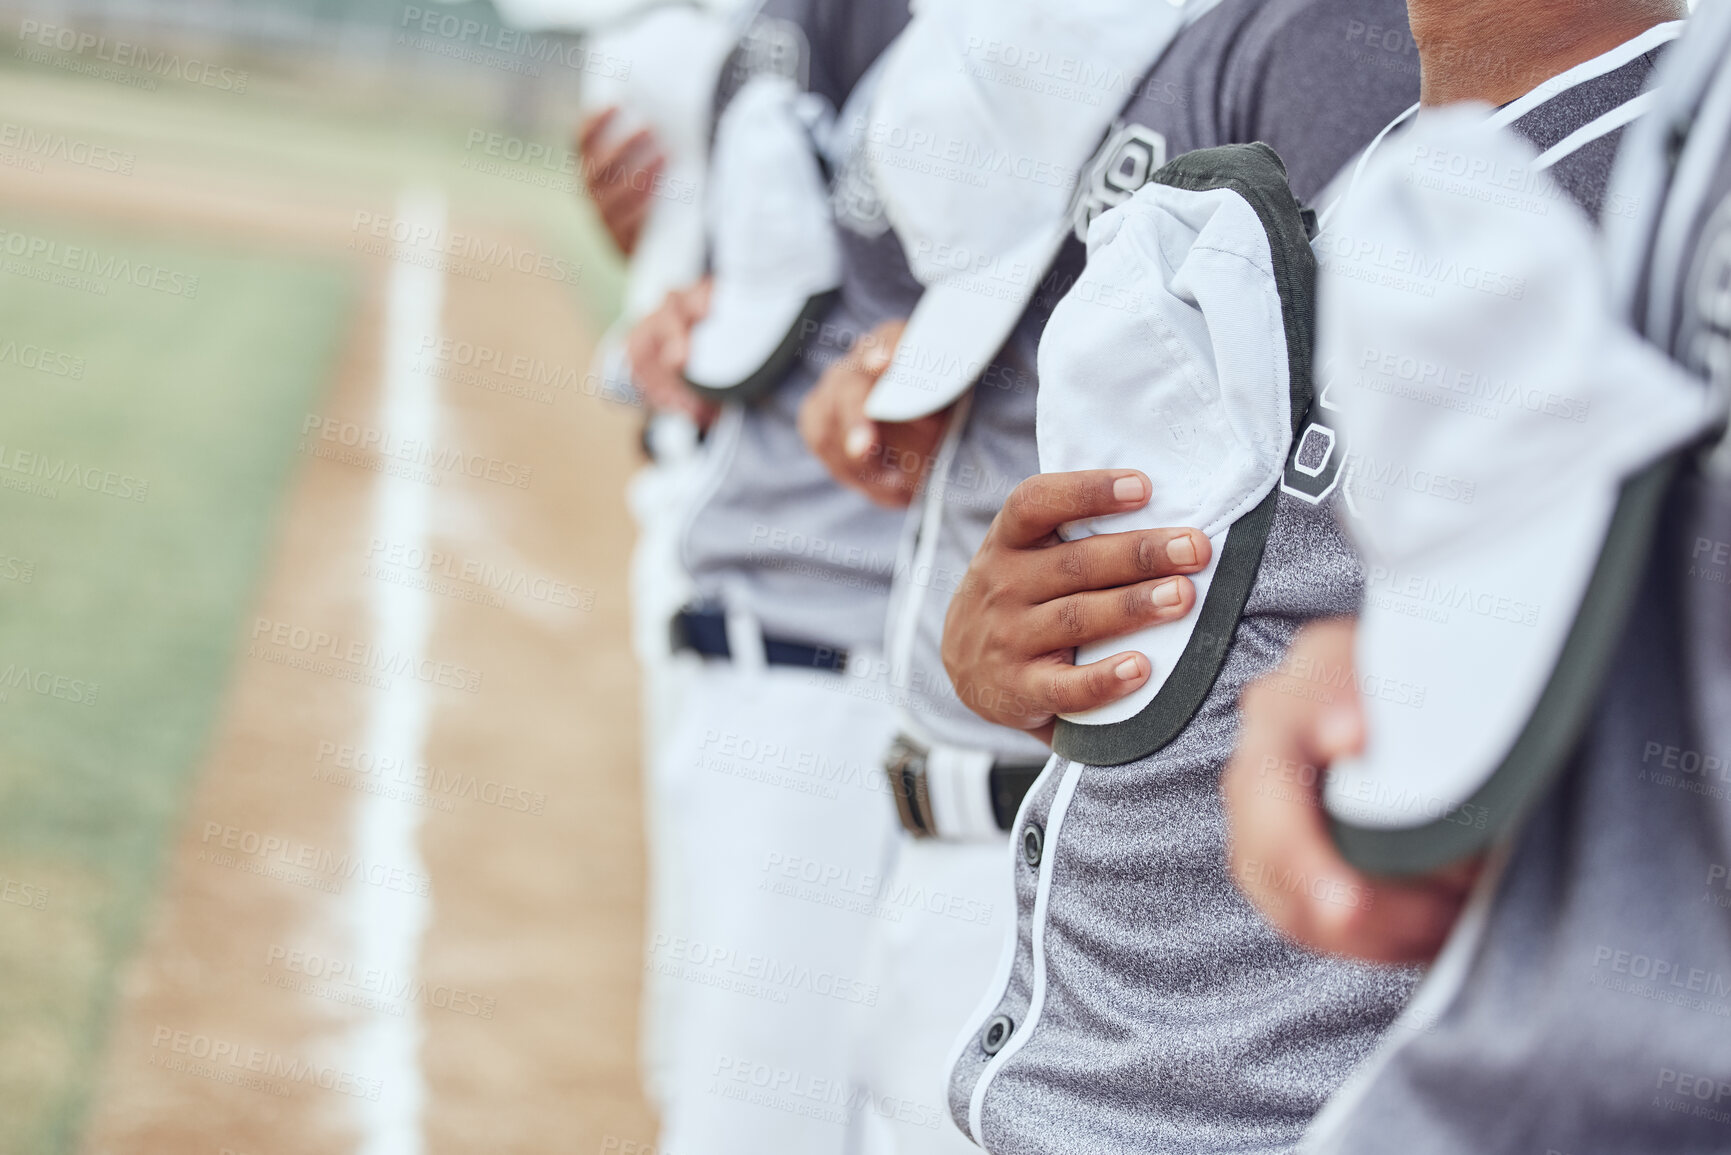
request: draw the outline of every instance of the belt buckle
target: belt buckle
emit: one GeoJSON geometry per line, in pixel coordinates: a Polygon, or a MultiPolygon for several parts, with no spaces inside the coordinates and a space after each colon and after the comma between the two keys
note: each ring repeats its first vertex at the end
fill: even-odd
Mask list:
{"type": "Polygon", "coordinates": [[[927,770],[927,750],[905,735],[897,735],[885,758],[884,769],[901,824],[908,834],[918,839],[936,836],[932,817],[927,770]]]}

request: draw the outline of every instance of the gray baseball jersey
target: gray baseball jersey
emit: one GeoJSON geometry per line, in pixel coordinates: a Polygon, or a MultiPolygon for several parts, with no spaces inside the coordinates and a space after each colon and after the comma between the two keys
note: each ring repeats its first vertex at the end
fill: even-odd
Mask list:
{"type": "MultiPolygon", "coordinates": [[[[1521,830],[1455,994],[1423,1029],[1381,1055],[1316,1147],[1333,1155],[1385,1151],[1391,1134],[1413,1155],[1708,1153],[1731,1148],[1731,479],[1723,444],[1715,458],[1677,483],[1599,705],[1573,764],[1521,830]]],[[[1722,66],[1717,81],[1717,158],[1694,174],[1705,187],[1686,225],[1680,259],[1661,285],[1677,294],[1677,322],[1649,334],[1687,368],[1723,391],[1731,380],[1731,147],[1724,117],[1731,76],[1722,66]]],[[[1606,160],[1595,153],[1564,182],[1572,190],[1606,187],[1606,160]]],[[[1720,62],[1731,24],[1718,20],[1720,62]]],[[[1676,152],[1690,135],[1676,126],[1676,152]]]]}
{"type": "Polygon", "coordinates": [[[1139,83],[1094,158],[1084,168],[1072,210],[1076,230],[1004,349],[974,387],[968,416],[943,485],[931,560],[897,574],[890,615],[893,623],[911,614],[917,621],[908,642],[906,700],[914,725],[930,740],[991,751],[1000,759],[1040,759],[1047,749],[1029,734],[986,722],[959,699],[941,664],[940,644],[949,601],[1009,491],[1040,469],[1034,435],[1036,390],[1035,355],[1044,324],[1086,260],[1081,244],[1092,218],[1128,197],[1168,159],[1194,149],[1261,140],[1273,144],[1287,166],[1292,187],[1302,201],[1315,196],[1345,161],[1393,116],[1417,99],[1417,65],[1401,0],[1337,0],[1333,3],[1225,0],[1179,35],[1160,61],[1139,83]]]}
{"type": "MultiPolygon", "coordinates": [[[[1018,919],[1015,946],[978,1032],[961,1046],[949,1091],[953,1118],[992,1152],[1276,1152],[1290,1149],[1317,1108],[1369,1049],[1403,1004],[1414,978],[1410,972],[1350,964],[1295,950],[1269,928],[1228,879],[1218,779],[1236,738],[1236,701],[1245,684],[1274,666],[1304,620],[1352,610],[1359,596],[1358,563],[1325,504],[1282,492],[1254,586],[1216,682],[1195,716],[1163,750],[1124,765],[1094,767],[1055,757],[1023,806],[1015,828],[1018,919]]],[[[1293,190],[1306,200],[1418,94],[1417,67],[1401,3],[1345,0],[1229,0],[1183,33],[1149,76],[1082,187],[1075,209],[1079,224],[1130,196],[1167,157],[1209,145],[1263,140],[1285,159],[1293,190]]]]}
{"type": "MultiPolygon", "coordinates": [[[[804,444],[796,426],[799,407],[825,368],[845,353],[859,335],[885,319],[905,317],[922,290],[908,272],[893,232],[856,223],[866,209],[838,195],[844,263],[843,284],[828,314],[802,335],[796,365],[781,384],[755,403],[728,405],[706,439],[703,490],[686,519],[681,554],[701,600],[749,609],[770,636],[850,649],[881,646],[886,603],[902,518],[837,484],[804,444]]],[[[783,73],[839,109],[908,19],[906,0],[770,0],[723,71],[716,112],[753,71],[770,69],[783,73]]]]}
{"type": "Polygon", "coordinates": [[[928,488],[910,512],[919,547],[896,573],[889,614],[892,659],[906,671],[900,699],[909,725],[922,740],[991,752],[997,761],[1043,762],[1050,750],[1026,731],[999,726],[984,719],[960,699],[942,664],[940,645],[947,608],[993,520],[1013,488],[1039,469],[1035,442],[1036,354],[1041,333],[1064,288],[1074,283],[1086,257],[1081,245],[1071,240],[1065,246],[1003,348],[975,382],[952,457],[925,482],[928,488]],[[930,514],[932,540],[921,541],[917,531],[930,514]]]}

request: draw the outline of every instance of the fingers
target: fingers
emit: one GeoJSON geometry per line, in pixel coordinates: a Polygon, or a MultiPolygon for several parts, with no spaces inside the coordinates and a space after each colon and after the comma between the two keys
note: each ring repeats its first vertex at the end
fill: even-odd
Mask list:
{"type": "Polygon", "coordinates": [[[707,315],[712,281],[707,277],[690,287],[670,292],[658,313],[659,365],[668,374],[681,380],[689,357],[691,330],[707,315]]]}
{"type": "Polygon", "coordinates": [[[862,416],[869,383],[856,375],[855,383],[864,382],[865,388],[857,392],[850,390],[845,395],[845,406],[837,415],[846,429],[843,442],[843,453],[863,469],[879,468],[918,479],[924,472],[942,440],[953,411],[953,406],[908,422],[878,422],[862,416]]]}
{"type": "Polygon", "coordinates": [[[906,319],[892,319],[880,323],[860,338],[850,352],[850,359],[854,361],[857,369],[871,378],[874,383],[890,365],[906,325],[906,319]]]}
{"type": "Polygon", "coordinates": [[[844,485],[865,496],[875,504],[888,509],[905,509],[910,506],[918,490],[920,478],[869,461],[842,477],[844,485]]]}
{"type": "Polygon", "coordinates": [[[682,379],[690,350],[690,327],[682,324],[668,327],[661,345],[660,365],[662,369],[671,376],[682,379]]]}
{"type": "Polygon", "coordinates": [[[831,420],[829,411],[833,403],[829,397],[825,378],[821,377],[818,384],[809,392],[801,403],[796,420],[796,426],[804,442],[813,455],[835,472],[830,460],[829,432],[831,420]]]}
{"type": "Polygon", "coordinates": [[[1024,693],[1041,711],[1059,715],[1081,713],[1113,702],[1143,687],[1153,670],[1148,659],[1140,653],[1124,652],[1084,666],[1055,662],[1031,668],[1034,680],[1024,693]]]}
{"type": "Polygon", "coordinates": [[[880,424],[864,416],[865,404],[876,381],[893,357],[894,344],[904,326],[897,320],[880,325],[857,341],[848,355],[829,367],[801,406],[799,426],[803,440],[840,483],[889,508],[904,508],[911,502],[936,444],[941,440],[949,418],[949,410],[903,424],[880,424]]]}
{"type": "Polygon", "coordinates": [[[864,465],[872,455],[873,451],[881,448],[882,440],[878,423],[868,420],[849,421],[844,418],[841,423],[845,425],[842,447],[843,454],[849,461],[864,465]]]}
{"type": "Polygon", "coordinates": [[[641,197],[618,208],[614,216],[605,222],[618,247],[628,256],[633,253],[649,213],[650,206],[648,197],[641,197]]]}
{"type": "Polygon", "coordinates": [[[653,134],[648,128],[642,128],[621,139],[610,143],[600,149],[594,158],[594,176],[600,183],[616,187],[623,185],[629,189],[629,173],[646,166],[651,158],[660,158],[653,134]]]}
{"type": "Polygon", "coordinates": [[[628,210],[648,205],[653,182],[666,160],[653,146],[647,133],[639,133],[626,143],[638,142],[639,149],[626,156],[618,151],[610,152],[607,160],[598,162],[588,175],[587,185],[591,196],[602,216],[612,222],[628,210]]]}
{"type": "Polygon", "coordinates": [[[677,293],[673,293],[653,312],[638,322],[627,337],[627,351],[635,378],[643,390],[648,404],[655,409],[682,412],[705,424],[714,412],[685,385],[682,376],[689,345],[689,328],[680,307],[677,293]]]}
{"type": "Polygon", "coordinates": [[[893,319],[881,323],[859,338],[845,359],[850,386],[845,395],[846,405],[837,407],[836,418],[840,424],[841,452],[846,459],[867,470],[869,456],[884,447],[891,437],[884,428],[865,416],[864,410],[872,389],[891,364],[906,324],[905,320],[893,319]]]}
{"type": "MultiPolygon", "coordinates": [[[[1331,850],[1318,791],[1321,771],[1311,756],[1311,730],[1317,705],[1308,697],[1289,693],[1283,675],[1275,674],[1256,681],[1242,697],[1240,739],[1221,781],[1229,822],[1228,856],[1232,875],[1242,891],[1283,934],[1312,949],[1323,949],[1319,921],[1311,907],[1309,880],[1332,873],[1331,850]]],[[[1299,651],[1308,641],[1302,634],[1292,649],[1299,651]]]]}
{"type": "MultiPolygon", "coordinates": [[[[1238,886],[1280,932],[1310,950],[1383,963],[1421,962],[1431,959],[1447,938],[1467,894],[1475,868],[1472,863],[1425,879],[1395,880],[1368,877],[1345,860],[1332,841],[1322,798],[1323,777],[1331,761],[1362,749],[1365,729],[1356,694],[1343,691],[1331,702],[1320,702],[1297,677],[1279,673],[1261,679],[1244,695],[1239,745],[1221,781],[1230,830],[1229,863],[1238,886]]],[[[1345,621],[1318,623],[1302,631],[1291,653],[1339,684],[1351,686],[1352,625],[1345,621]]]]}
{"type": "Polygon", "coordinates": [[[956,679],[957,693],[980,716],[1001,725],[1029,732],[1050,744],[1057,715],[1083,712],[1111,703],[1143,687],[1153,670],[1147,658],[1139,653],[1126,652],[1080,667],[1054,656],[1017,667],[1008,682],[956,679]]]}
{"type": "Polygon", "coordinates": [[[1365,890],[1366,900],[1345,910],[1323,904],[1316,936],[1325,952],[1372,962],[1396,965],[1430,963],[1445,945],[1469,893],[1430,885],[1406,886],[1377,881],[1365,890]]]}
{"type": "Polygon", "coordinates": [[[1346,864],[1334,849],[1324,827],[1293,840],[1293,853],[1280,872],[1264,872],[1264,885],[1280,913],[1272,920],[1289,937],[1316,952],[1387,964],[1423,963],[1432,959],[1444,944],[1469,893],[1465,887],[1430,881],[1398,882],[1363,875],[1346,864]]]}
{"type": "Polygon", "coordinates": [[[603,130],[614,120],[614,110],[607,110],[581,125],[579,147],[584,156],[583,175],[585,187],[610,236],[621,250],[630,255],[648,214],[651,192],[665,162],[652,133],[647,127],[616,141],[608,141],[603,130]]]}
{"type": "Polygon", "coordinates": [[[994,529],[1006,545],[1023,549],[1043,542],[1066,522],[1138,509],[1146,504],[1152,492],[1147,476],[1136,470],[1090,470],[1076,472],[1039,474],[1025,480],[1010,493],[994,529]]]}
{"type": "Polygon", "coordinates": [[[713,288],[713,277],[706,276],[683,290],[677,290],[670,295],[670,302],[687,327],[694,326],[708,314],[713,288]]]}
{"type": "Polygon", "coordinates": [[[1318,795],[1316,767],[1298,761],[1296,735],[1284,730],[1263,727],[1251,733],[1253,724],[1247,713],[1244,738],[1221,782],[1230,817],[1229,862],[1233,877],[1243,892],[1282,934],[1310,950],[1335,954],[1357,904],[1375,902],[1367,888],[1350,879],[1351,870],[1333,853],[1318,795]]]}
{"type": "MultiPolygon", "coordinates": [[[[954,411],[953,406],[928,416],[901,423],[862,422],[871,431],[873,446],[863,460],[849,457],[855,464],[854,478],[858,487],[876,503],[892,508],[906,508],[918,491],[942,442],[954,411]]],[[[853,439],[861,424],[856,422],[849,430],[848,438],[853,439]]],[[[853,445],[844,445],[844,452],[851,450],[853,445]]]]}
{"type": "Polygon", "coordinates": [[[1070,649],[1130,634],[1143,628],[1178,620],[1190,612],[1196,602],[1194,584],[1181,575],[1107,590],[1085,591],[1042,604],[1028,641],[1040,650],[1070,649]]]}
{"type": "Polygon", "coordinates": [[[606,129],[616,118],[619,110],[616,106],[608,106],[584,118],[579,124],[577,141],[579,152],[586,158],[592,157],[596,144],[606,129]]]}
{"type": "Polygon", "coordinates": [[[1187,576],[1209,565],[1211,545],[1198,529],[1172,528],[1098,536],[1073,543],[1060,542],[1053,531],[1066,521],[1143,508],[1152,492],[1146,475],[1134,470],[1100,470],[1035,476],[1016,488],[969,567],[947,613],[940,655],[957,687],[1000,680],[1015,687],[1016,712],[982,693],[961,696],[966,705],[989,720],[1033,731],[1053,715],[1084,712],[1118,700],[1146,685],[1153,668],[1145,655],[1128,652],[1080,667],[1072,664],[1075,648],[1180,619],[1194,610],[1197,590],[1187,576]]]}
{"type": "Polygon", "coordinates": [[[853,447],[848,438],[871,384],[849,359],[843,359],[827,368],[801,406],[799,423],[802,435],[808,446],[838,480],[846,483],[856,471],[863,455],[850,452],[853,447]]]}
{"type": "Polygon", "coordinates": [[[681,395],[677,410],[692,420],[700,430],[707,430],[721,411],[716,404],[705,399],[686,389],[681,395]]]}
{"type": "Polygon", "coordinates": [[[634,373],[639,378],[659,365],[661,336],[657,313],[651,313],[633,325],[626,337],[626,352],[634,373]]]}
{"type": "Polygon", "coordinates": [[[930,459],[929,447],[922,443],[902,444],[898,435],[904,431],[901,427],[867,423],[872,445],[864,455],[855,456],[855,439],[861,428],[858,424],[850,427],[842,451],[847,463],[836,475],[843,484],[865,495],[876,504],[893,509],[907,508],[918,491],[930,459]]]}
{"type": "Polygon", "coordinates": [[[860,492],[875,504],[890,509],[906,509],[912,502],[919,489],[922,475],[905,473],[899,469],[874,463],[868,463],[845,476],[843,480],[848,487],[860,492]]]}
{"type": "Polygon", "coordinates": [[[1211,561],[1212,547],[1207,537],[1198,530],[1183,528],[1164,528],[1098,535],[1052,545],[1033,554],[1038,571],[1030,576],[1029,589],[1035,600],[1051,600],[1090,590],[1107,590],[1157,578],[1201,572],[1211,561]]]}

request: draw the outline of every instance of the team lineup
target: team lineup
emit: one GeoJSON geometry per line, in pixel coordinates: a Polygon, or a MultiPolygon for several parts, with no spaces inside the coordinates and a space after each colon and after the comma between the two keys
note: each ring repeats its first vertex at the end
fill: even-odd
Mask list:
{"type": "Polygon", "coordinates": [[[633,639],[640,665],[649,882],[639,1066],[669,1155],[1211,1152],[1702,1153],[1731,1149],[1731,796],[1713,781],[1731,751],[1731,460],[1724,447],[1731,337],[1731,8],[1710,0],[1220,0],[765,0],[647,7],[595,32],[590,48],[627,66],[591,85],[577,143],[588,194],[629,268],[623,313],[596,354],[602,393],[643,399],[645,464],[631,484],[633,639]]]}

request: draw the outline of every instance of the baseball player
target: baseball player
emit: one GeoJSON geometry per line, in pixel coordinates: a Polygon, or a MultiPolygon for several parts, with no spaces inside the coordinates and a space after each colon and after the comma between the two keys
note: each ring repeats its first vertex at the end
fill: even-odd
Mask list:
{"type": "Polygon", "coordinates": [[[859,1078],[872,1109],[862,1117],[861,1151],[910,1153],[971,1150],[944,1110],[945,1055],[1000,956],[1014,904],[1004,867],[1009,824],[1049,752],[1030,734],[982,721],[958,700],[936,656],[943,613],[979,538],[1011,487],[1033,468],[1034,352],[1061,285],[1075,281],[1083,255],[1079,243],[1063,243],[1075,177],[1109,128],[1126,93],[1183,26],[1212,5],[1150,6],[1137,1],[1121,4],[956,5],[940,20],[918,15],[888,56],[861,158],[848,169],[899,242],[884,249],[920,291],[904,300],[908,325],[888,328],[878,357],[849,359],[826,372],[801,409],[801,431],[838,480],[889,507],[911,507],[895,572],[886,647],[901,733],[881,756],[904,833],[885,892],[910,898],[908,917],[874,926],[869,974],[883,995],[860,1053],[859,1078]],[[924,188],[896,142],[920,137],[944,143],[952,155],[993,156],[1006,139],[1026,158],[1047,158],[1062,180],[1033,181],[1002,171],[944,172],[942,190],[924,188]],[[1114,79],[1099,91],[1069,86],[1029,90],[1019,54],[1036,41],[1029,22],[1037,20],[1039,55],[1114,79]],[[996,231],[1028,219],[1039,221],[1038,256],[1003,258],[996,231]],[[964,251],[975,252],[964,279],[931,257],[964,251]],[[874,422],[863,415],[868,405],[888,406],[901,420],[874,422]],[[942,200],[948,205],[940,220],[912,209],[942,200]],[[857,429],[869,438],[863,450],[845,443],[857,429]],[[976,99],[959,99],[950,84],[976,90],[976,99]]]}
{"type": "MultiPolygon", "coordinates": [[[[808,441],[837,477],[882,501],[906,500],[909,458],[934,462],[909,525],[910,554],[898,568],[889,638],[892,671],[902,695],[902,730],[886,766],[905,830],[912,836],[896,862],[896,884],[940,894],[974,894],[979,905],[1004,904],[1002,852],[992,835],[1009,827],[1023,794],[1044,762],[1045,746],[1035,735],[1056,709],[1047,680],[974,685],[969,704],[985,699],[1013,725],[992,724],[966,708],[942,669],[938,645],[951,594],[1009,490],[1036,469],[1034,350],[1052,304],[1077,277],[1086,227],[1100,213],[1125,199],[1175,152],[1270,133],[1278,119],[1249,100],[1219,112],[1206,94],[1218,90],[1247,91],[1270,65],[1303,99],[1351,101],[1364,111],[1364,129],[1319,149],[1306,137],[1300,178],[1314,188],[1385,119],[1417,94],[1410,60],[1391,59],[1380,73],[1361,68],[1328,72],[1273,30],[1286,20],[1327,19],[1315,12],[1271,18],[1255,3],[1187,6],[1172,43],[1148,54],[1167,61],[1126,70],[1131,101],[1115,119],[1076,133],[1080,139],[1104,138],[1092,159],[1070,167],[1083,178],[1063,223],[1075,231],[1001,350],[983,349],[951,359],[974,367],[990,361],[942,424],[926,414],[954,396],[939,382],[920,380],[923,397],[892,379],[880,386],[883,370],[828,375],[808,401],[802,419],[808,441]],[[1228,47],[1247,32],[1261,39],[1255,49],[1233,56],[1228,47]],[[899,406],[911,419],[873,421],[899,406]]],[[[953,922],[928,928],[880,927],[878,973],[904,995],[893,1004],[902,1014],[881,1017],[868,1049],[866,1085],[911,1093],[940,1062],[999,952],[1001,937],[953,922]]],[[[1405,32],[1399,4],[1340,11],[1331,33],[1363,55],[1387,31],[1405,32]]],[[[1112,619],[1117,630],[1169,620],[1184,608],[1137,596],[1112,619]]],[[[1128,571],[1128,580],[1185,571],[1163,559],[1128,571]]],[[[918,1127],[903,1127],[898,1149],[920,1149],[918,1127]]],[[[970,43],[1004,42],[1001,59],[1016,51],[1015,38],[971,36],[970,43]]],[[[1074,590],[1074,578],[1052,566],[1043,581],[1074,590]]],[[[1050,637],[1047,648],[1064,649],[1068,634],[1050,637]]],[[[987,280],[983,292],[1005,288],[987,280]]],[[[1290,126],[1280,139],[1299,139],[1290,126]]]]}
{"type": "Polygon", "coordinates": [[[957,1122],[988,1150],[1284,1150],[1401,1007],[1412,975],[1319,958],[1284,946],[1231,887],[1216,785],[1230,747],[1236,692],[1277,657],[1297,621],[1351,601],[1355,571],[1316,495],[1278,492],[1294,424],[1306,414],[1308,283],[1292,271],[1307,253],[1305,219],[1292,200],[1317,196],[1327,179],[1419,93],[1414,58],[1383,46],[1408,44],[1401,5],[1227,1],[1185,30],[1138,89],[1144,94],[1102,152],[1075,212],[1090,241],[1088,267],[1047,325],[1040,349],[1039,460],[1046,470],[1145,463],[1144,468],[1037,477],[1021,487],[995,523],[950,609],[943,650],[964,702],[999,702],[983,689],[1004,684],[1020,692],[1019,709],[982,710],[1004,724],[1051,733],[1058,753],[1016,819],[1018,938],[955,1055],[950,1105],[957,1122]],[[1285,197],[1279,229],[1240,214],[1197,223],[1230,185],[1259,203],[1285,197]],[[1256,139],[1274,147],[1215,155],[1191,150],[1256,139]],[[1221,503],[1218,528],[1199,517],[1207,501],[1221,503]]]}
{"type": "MultiPolygon", "coordinates": [[[[1460,189],[1474,208],[1401,186],[1407,149],[1447,150],[1554,172],[1536,141],[1531,148],[1484,130],[1480,117],[1439,115],[1382,163],[1373,162],[1343,209],[1343,222],[1381,240],[1430,229],[1443,213],[1452,227],[1440,251],[1465,263],[1496,252],[1502,268],[1525,278],[1521,300],[1491,329],[1457,296],[1436,303],[1439,319],[1479,323],[1488,367],[1540,366],[1531,383],[1583,406],[1581,418],[1517,414],[1474,428],[1449,415],[1414,446],[1426,465],[1454,446],[1488,460],[1486,484],[1498,504],[1459,516],[1447,560],[1479,585],[1525,598],[1537,592],[1538,620],[1492,657],[1451,645],[1447,636],[1405,631],[1438,682],[1440,709],[1451,716],[1464,684],[1490,683],[1513,701],[1512,725],[1490,712],[1479,720],[1500,739],[1485,757],[1455,750],[1428,766],[1424,787],[1441,793],[1455,825],[1476,833],[1482,879],[1458,921],[1446,904],[1422,902],[1436,888],[1427,859],[1450,858],[1472,844],[1396,815],[1372,823],[1372,802],[1335,786],[1358,762],[1407,782],[1406,730],[1358,695],[1296,709],[1264,692],[1247,698],[1245,739],[1233,768],[1232,817],[1242,843],[1284,864],[1298,859],[1336,879],[1368,870],[1402,875],[1395,907],[1346,924],[1251,891],[1291,934],[1358,955],[1450,935],[1409,1013],[1419,1030],[1392,1034],[1389,1043],[1317,1121],[1306,1148],[1333,1153],[1378,1150],[1391,1128],[1420,1151],[1722,1151],[1730,1117],[1724,1022],[1731,929],[1718,898],[1726,855],[1726,569],[1712,560],[1731,525],[1724,464],[1727,137],[1731,90],[1723,67],[1731,32],[1723,7],[1707,7],[1658,68],[1658,86],[1621,117],[1627,126],[1617,174],[1607,182],[1607,156],[1583,158],[1556,180],[1563,200],[1591,189],[1614,256],[1608,277],[1582,218],[1562,211],[1540,218],[1517,202],[1486,200],[1482,174],[1460,189]],[[1277,812],[1243,788],[1268,757],[1329,768],[1326,821],[1322,798],[1310,791],[1277,812]],[[1561,485],[1507,485],[1510,441],[1561,485]]],[[[1350,349],[1370,325],[1405,355],[1439,349],[1440,328],[1416,328],[1392,304],[1346,290],[1324,298],[1321,340],[1350,349]]],[[[1306,655],[1350,665],[1376,658],[1402,631],[1369,601],[1357,623],[1314,627],[1298,643],[1306,655]]],[[[1408,436],[1415,420],[1397,406],[1366,401],[1347,432],[1373,445],[1408,436]]],[[[1375,511],[1354,528],[1373,563],[1403,545],[1375,511]]],[[[1610,87],[1601,57],[1562,72],[1573,88],[1610,87]]],[[[1419,524],[1413,545],[1436,538],[1437,525],[1419,524]]],[[[1652,82],[1652,61],[1622,59],[1652,82]]]]}
{"type": "MultiPolygon", "coordinates": [[[[1639,208],[1610,190],[1612,167],[1621,136],[1654,101],[1649,89],[1660,53],[1681,33],[1680,6],[1641,2],[1583,6],[1580,11],[1561,15],[1549,36],[1524,24],[1506,29],[1497,68],[1477,70],[1452,62],[1483,62],[1459,49],[1467,37],[1476,45],[1496,44],[1476,30],[1438,40],[1435,82],[1427,79],[1426,100],[1433,105],[1472,100],[1500,106],[1484,123],[1524,138],[1539,157],[1519,167],[1517,176],[1544,171],[1538,194],[1516,186],[1496,198],[1516,206],[1506,217],[1522,225],[1551,199],[1573,201],[1590,221],[1625,217],[1639,208]]],[[[1468,850],[1434,873],[1394,862],[1375,883],[1375,912],[1318,911],[1303,895],[1277,895],[1242,870],[1239,879],[1283,930],[1319,948],[1356,956],[1429,960],[1454,923],[1488,841],[1474,837],[1468,850]]],[[[1267,840],[1269,819],[1288,823],[1295,798],[1301,813],[1309,813],[1317,782],[1298,792],[1258,791],[1247,751],[1265,749],[1260,738],[1237,757],[1227,784],[1239,834],[1235,855],[1253,857],[1278,874],[1291,859],[1281,839],[1267,840]]],[[[1323,717],[1331,721],[1329,758],[1357,740],[1320,696],[1302,710],[1259,689],[1246,702],[1251,736],[1261,733],[1263,719],[1323,717]]],[[[1302,668],[1351,668],[1350,630],[1341,622],[1311,626],[1294,646],[1292,664],[1302,668]]],[[[1485,799],[1446,799],[1438,816],[1415,810],[1431,826],[1495,833],[1523,808],[1517,805],[1460,822],[1462,805],[1478,808],[1485,799]]],[[[1305,869],[1370,885],[1371,879],[1327,847],[1325,838],[1304,848],[1305,869]]],[[[1363,274],[1350,258],[1352,247],[1323,239],[1325,287],[1363,274]]],[[[1349,237],[1357,227],[1356,187],[1338,202],[1344,207],[1334,238],[1349,237]]],[[[1526,297],[1525,281],[1502,274],[1485,287],[1514,301],[1526,297]]],[[[1560,619],[1557,607],[1537,606],[1516,618],[1560,619]]],[[[1376,524],[1379,502],[1361,505],[1361,523],[1376,524]]],[[[1388,591],[1373,585],[1366,605],[1374,610],[1388,591]]],[[[1402,332],[1391,329],[1390,353],[1401,355],[1402,332]]],[[[1570,410],[1581,419],[1592,419],[1591,404],[1570,410]]],[[[1365,235],[1356,243],[1375,250],[1377,238],[1365,235]]],[[[1377,840],[1364,832],[1349,834],[1358,843],[1377,840]]],[[[1373,394],[1354,381],[1354,396],[1373,394]]],[[[1429,313],[1449,323],[1441,305],[1429,313]]],[[[1441,717],[1445,712],[1432,704],[1425,713],[1441,717]]],[[[1473,363],[1491,363],[1481,350],[1473,363]]],[[[1462,195],[1483,195],[1467,184],[1462,195]]],[[[1436,830],[1416,839],[1436,841],[1436,830]]],[[[1483,220],[1462,222],[1482,230],[1483,220]]]]}
{"type": "Polygon", "coordinates": [[[649,966],[684,985],[670,1039],[674,1052],[661,1144],[682,1153],[840,1152],[860,1108],[849,1076],[856,1028],[881,994],[861,977],[866,930],[875,921],[899,916],[878,893],[894,815],[881,783],[859,753],[886,744],[891,723],[886,704],[860,694],[848,671],[873,665],[900,519],[835,485],[803,449],[793,422],[799,403],[821,372],[883,318],[882,286],[846,255],[872,238],[836,225],[832,202],[839,133],[874,60],[907,20],[905,4],[856,0],[771,0],[722,69],[708,185],[711,278],[675,296],[646,322],[662,334],[634,345],[634,370],[690,394],[692,411],[711,421],[700,453],[700,490],[681,527],[680,550],[695,596],[669,623],[673,648],[692,671],[680,714],[663,737],[661,775],[676,786],[670,825],[685,895],[679,922],[652,937],[649,966]]]}
{"type": "MultiPolygon", "coordinates": [[[[616,248],[629,262],[620,316],[600,340],[590,374],[601,395],[621,400],[638,392],[626,357],[625,336],[670,293],[692,283],[703,271],[702,191],[711,105],[722,61],[739,38],[744,19],[735,0],[645,6],[584,0],[509,0],[502,11],[518,27],[554,26],[590,32],[585,48],[603,64],[584,86],[585,115],[575,139],[583,187],[616,248]]],[[[648,934],[677,919],[679,900],[665,820],[671,784],[656,779],[658,741],[680,709],[681,667],[667,658],[666,621],[690,593],[677,557],[677,528],[692,493],[697,429],[689,414],[651,407],[642,438],[651,460],[631,479],[627,499],[639,529],[631,563],[632,637],[640,668],[648,890],[645,921],[648,934]]],[[[639,1061],[647,1097],[659,1105],[667,1078],[673,1001],[683,985],[650,969],[642,993],[639,1061]]]]}

